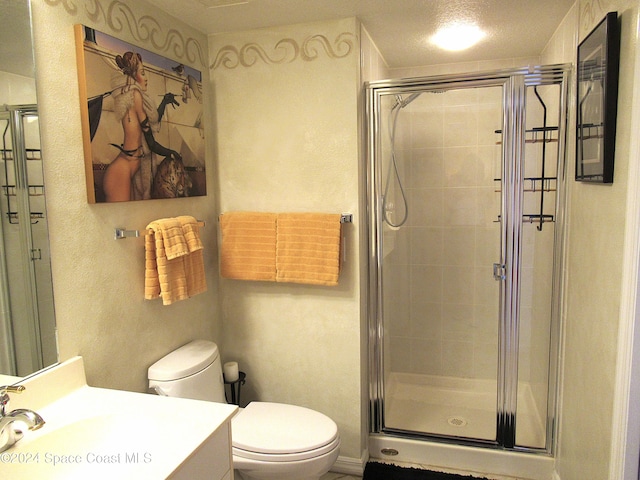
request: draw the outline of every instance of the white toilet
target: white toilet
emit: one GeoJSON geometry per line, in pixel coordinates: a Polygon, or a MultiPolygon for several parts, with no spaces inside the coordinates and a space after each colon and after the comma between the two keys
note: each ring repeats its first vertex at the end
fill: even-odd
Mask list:
{"type": "MultiPolygon", "coordinates": [[[[335,422],[321,413],[302,407],[276,403],[252,402],[232,419],[232,440],[233,462],[236,475],[245,480],[317,480],[333,466],[339,454],[340,439],[335,422]]],[[[218,349],[215,343],[202,340],[196,340],[170,353],[148,368],[149,386],[161,395],[226,403],[222,370],[218,349]]]]}

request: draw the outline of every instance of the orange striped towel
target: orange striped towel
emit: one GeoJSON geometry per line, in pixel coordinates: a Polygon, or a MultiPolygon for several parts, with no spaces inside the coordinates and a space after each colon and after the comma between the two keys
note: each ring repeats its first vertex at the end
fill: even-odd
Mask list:
{"type": "Polygon", "coordinates": [[[181,217],[173,219],[164,219],[152,222],[147,227],[145,238],[145,299],[153,299],[161,297],[164,305],[169,305],[177,301],[186,299],[206,290],[206,281],[204,271],[203,253],[197,230],[197,225],[192,226],[193,217],[181,217]],[[186,230],[187,236],[183,235],[186,230]]]}
{"type": "Polygon", "coordinates": [[[194,251],[201,250],[204,248],[199,235],[199,226],[201,225],[193,216],[180,216],[176,218],[181,223],[182,231],[189,253],[193,253],[194,251]]]}
{"type": "Polygon", "coordinates": [[[148,300],[155,299],[160,296],[160,286],[156,248],[155,232],[152,230],[147,230],[145,237],[145,270],[144,293],[144,298],[148,300]]]}
{"type": "Polygon", "coordinates": [[[152,228],[150,223],[145,236],[145,299],[151,300],[162,296],[163,305],[169,305],[177,301],[189,298],[186,277],[184,271],[184,256],[182,256],[169,260],[166,254],[163,237],[161,233],[152,228]]]}
{"type": "Polygon", "coordinates": [[[276,281],[333,286],[337,285],[340,271],[341,219],[341,214],[297,213],[278,214],[277,226],[276,268],[277,272],[276,281]]]}
{"type": "Polygon", "coordinates": [[[199,223],[194,217],[188,216],[181,216],[177,219],[181,222],[185,238],[190,254],[183,257],[185,275],[187,284],[187,292],[189,297],[205,292],[207,288],[203,252],[204,247],[200,238],[199,229],[199,223]]]}
{"type": "Polygon", "coordinates": [[[151,222],[146,229],[152,229],[161,237],[164,250],[167,259],[171,260],[178,257],[189,254],[189,250],[183,229],[182,224],[178,218],[165,218],[151,222]]]}
{"type": "Polygon", "coordinates": [[[255,212],[232,212],[223,214],[219,217],[222,234],[222,240],[220,260],[220,270],[223,277],[232,279],[251,280],[275,281],[276,273],[276,214],[255,212]]]}

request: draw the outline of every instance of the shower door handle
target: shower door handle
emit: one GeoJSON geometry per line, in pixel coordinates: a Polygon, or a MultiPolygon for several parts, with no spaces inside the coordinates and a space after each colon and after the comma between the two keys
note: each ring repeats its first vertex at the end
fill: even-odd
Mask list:
{"type": "Polygon", "coordinates": [[[506,267],[504,264],[498,263],[494,263],[493,266],[493,275],[494,279],[498,281],[505,280],[506,276],[506,267]]]}

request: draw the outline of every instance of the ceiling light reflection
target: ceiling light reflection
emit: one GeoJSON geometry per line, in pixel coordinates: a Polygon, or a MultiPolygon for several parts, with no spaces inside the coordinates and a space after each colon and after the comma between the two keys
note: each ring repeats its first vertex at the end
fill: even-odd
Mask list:
{"type": "Polygon", "coordinates": [[[469,24],[453,24],[440,28],[431,38],[432,43],[443,49],[451,51],[458,51],[466,49],[476,44],[487,35],[478,26],[469,24]]]}

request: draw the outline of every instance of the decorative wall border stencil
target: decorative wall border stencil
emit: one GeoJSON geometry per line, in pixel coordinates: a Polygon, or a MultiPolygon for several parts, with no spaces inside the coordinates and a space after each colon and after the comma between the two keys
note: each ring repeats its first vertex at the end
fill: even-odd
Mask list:
{"type": "Polygon", "coordinates": [[[250,67],[261,61],[267,64],[277,64],[290,63],[298,59],[308,62],[318,59],[323,52],[328,58],[335,59],[345,58],[354,51],[356,36],[349,32],[343,32],[338,35],[333,43],[324,35],[317,34],[306,37],[300,45],[294,38],[284,38],[278,41],[269,51],[257,43],[248,43],[239,48],[232,45],[223,46],[218,51],[210,68],[215,70],[220,67],[231,69],[241,66],[250,67]]]}
{"type": "Polygon", "coordinates": [[[107,27],[106,32],[114,34],[120,34],[126,32],[142,45],[149,45],[158,51],[169,54],[185,63],[196,65],[200,67],[206,66],[203,49],[199,42],[191,37],[185,37],[178,29],[172,28],[165,31],[157,20],[150,15],[144,15],[137,17],[131,7],[119,0],[111,0],[106,7],[98,0],[43,0],[48,5],[53,7],[62,6],[69,15],[76,17],[81,13],[76,2],[82,3],[84,7],[84,14],[90,20],[98,25],[103,25],[107,27]]]}
{"type": "Polygon", "coordinates": [[[94,203],[200,196],[206,195],[205,152],[204,131],[202,122],[203,106],[201,72],[83,25],[75,25],[84,151],[88,201],[94,203]]]}

